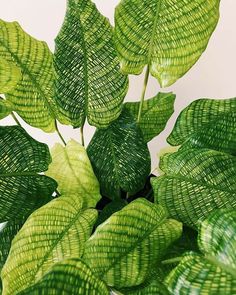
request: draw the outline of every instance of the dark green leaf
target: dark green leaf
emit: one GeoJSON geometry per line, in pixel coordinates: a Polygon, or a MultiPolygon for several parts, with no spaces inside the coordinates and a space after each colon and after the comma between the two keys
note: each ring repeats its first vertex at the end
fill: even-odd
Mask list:
{"type": "MultiPolygon", "coordinates": [[[[139,125],[142,131],[144,139],[147,142],[151,141],[154,137],[160,134],[164,129],[170,117],[174,111],[174,102],[176,96],[171,93],[159,93],[154,97],[144,101],[142,110],[141,119],[139,125]]],[[[124,105],[135,118],[137,118],[139,110],[140,102],[129,102],[124,105]]]]}
{"type": "Polygon", "coordinates": [[[63,27],[56,39],[55,66],[57,75],[56,86],[56,92],[57,100],[60,106],[60,111],[66,118],[68,123],[76,127],[80,127],[84,122],[86,117],[91,125],[99,127],[107,127],[111,121],[115,120],[120,114],[123,100],[127,91],[128,83],[127,77],[121,74],[119,68],[119,62],[114,48],[112,28],[108,20],[100,14],[95,5],[89,0],[67,0],[68,5],[67,12],[63,27]]]}
{"type": "Polygon", "coordinates": [[[113,199],[119,197],[121,189],[126,192],[134,193],[142,189],[150,172],[151,165],[150,156],[147,145],[143,139],[141,131],[136,124],[132,116],[127,110],[124,110],[118,120],[112,123],[107,129],[98,129],[88,147],[87,151],[96,175],[101,186],[101,190],[103,194],[113,199]]]}

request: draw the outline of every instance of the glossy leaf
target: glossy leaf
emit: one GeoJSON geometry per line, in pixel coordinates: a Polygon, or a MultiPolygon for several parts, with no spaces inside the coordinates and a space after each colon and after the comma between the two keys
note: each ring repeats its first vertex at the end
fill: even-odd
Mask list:
{"type": "Polygon", "coordinates": [[[16,86],[12,87],[3,92],[6,96],[8,101],[12,103],[16,112],[29,124],[42,129],[47,132],[51,132],[55,131],[55,120],[57,112],[56,104],[54,100],[53,82],[54,80],[53,59],[48,47],[45,42],[39,41],[35,39],[22,30],[21,26],[16,22],[6,22],[0,19],[0,58],[5,60],[9,64],[14,64],[14,71],[20,72],[22,76],[16,86]]]}
{"type": "Polygon", "coordinates": [[[78,259],[68,259],[64,261],[56,264],[55,264],[47,274],[33,286],[19,293],[19,295],[42,295],[40,294],[55,295],[67,294],[74,295],[108,295],[110,294],[104,282],[94,276],[92,272],[88,266],[78,259]]]}
{"type": "Polygon", "coordinates": [[[166,213],[161,206],[155,205],[144,199],[139,198],[128,205],[120,211],[114,214],[96,229],[95,233],[91,237],[86,243],[85,250],[83,258],[93,270],[95,274],[105,281],[109,285],[118,289],[121,288],[137,286],[144,282],[153,266],[158,263],[168,247],[174,241],[180,237],[182,232],[182,225],[178,222],[174,220],[168,219],[166,213]]]}
{"type": "Polygon", "coordinates": [[[236,238],[236,210],[219,210],[211,214],[209,218],[203,222],[199,229],[199,245],[203,255],[198,254],[191,252],[184,257],[179,265],[169,275],[166,280],[166,284],[171,294],[205,294],[230,295],[235,293],[236,289],[236,257],[235,252],[236,238]]]}
{"type": "Polygon", "coordinates": [[[224,99],[219,100],[201,99],[193,102],[188,107],[184,109],[178,118],[174,128],[168,139],[168,142],[173,145],[179,145],[186,141],[189,147],[205,147],[233,154],[236,154],[236,117],[235,113],[236,109],[236,98],[224,99]]]}
{"type": "Polygon", "coordinates": [[[235,197],[236,185],[236,158],[230,155],[212,150],[206,149],[183,149],[176,153],[172,154],[168,154],[161,159],[160,167],[166,174],[152,180],[156,202],[162,205],[169,213],[171,217],[181,221],[185,224],[192,227],[196,227],[199,221],[204,219],[213,211],[218,208],[236,208],[236,201],[235,197]]]}
{"type": "Polygon", "coordinates": [[[46,274],[52,265],[67,258],[74,257],[80,258],[83,253],[85,241],[89,238],[98,213],[93,209],[85,209],[81,200],[78,196],[68,195],[70,196],[63,196],[52,201],[35,212],[30,216],[22,228],[14,239],[12,245],[7,261],[2,271],[3,289],[3,294],[15,294],[34,284],[46,274]]]}
{"type": "Polygon", "coordinates": [[[89,0],[68,0],[67,11],[63,26],[59,34],[56,39],[55,66],[57,75],[56,86],[56,92],[57,100],[60,106],[60,111],[66,118],[68,123],[76,127],[80,127],[84,122],[86,117],[91,125],[98,127],[107,127],[111,121],[115,120],[120,115],[123,100],[127,91],[128,84],[127,77],[121,74],[119,68],[119,62],[114,48],[112,27],[107,19],[101,15],[94,4],[89,0]]]}
{"type": "Polygon", "coordinates": [[[87,205],[89,207],[95,207],[97,203],[101,198],[99,184],[94,173],[85,149],[80,144],[73,140],[72,140],[67,143],[66,148],[60,144],[55,145],[51,152],[52,156],[52,162],[49,167],[49,170],[45,173],[49,176],[55,179],[58,183],[58,189],[61,194],[72,195],[77,195],[83,198],[83,200],[87,205]]]}
{"type": "Polygon", "coordinates": [[[15,65],[13,61],[8,61],[1,57],[1,54],[0,56],[0,93],[4,93],[9,91],[13,89],[17,84],[21,78],[21,72],[19,68],[15,65]]]}
{"type": "Polygon", "coordinates": [[[29,215],[33,211],[47,202],[52,199],[52,195],[57,186],[56,182],[50,178],[39,174],[47,169],[51,159],[47,145],[38,142],[29,136],[21,127],[15,126],[8,126],[6,127],[0,127],[0,211],[0,222],[15,219],[20,219],[25,216],[29,215]]]}
{"type": "MultiPolygon", "coordinates": [[[[176,96],[171,93],[159,93],[154,97],[144,101],[141,115],[141,119],[139,123],[145,141],[148,142],[161,133],[164,129],[169,119],[174,111],[174,102],[176,96]]],[[[139,117],[138,116],[139,109],[140,103],[138,102],[129,102],[124,105],[135,118],[139,117]]]]}
{"type": "Polygon", "coordinates": [[[150,71],[153,76],[157,78],[162,87],[166,87],[172,84],[186,73],[195,63],[199,58],[207,46],[210,37],[215,28],[219,18],[219,8],[220,0],[206,0],[195,1],[189,0],[183,1],[169,0],[122,0],[116,9],[115,20],[115,42],[121,63],[121,68],[124,73],[133,74],[140,74],[145,65],[149,65],[150,71]]]}
{"type": "Polygon", "coordinates": [[[132,193],[134,193],[142,189],[150,172],[151,166],[148,148],[142,137],[141,131],[137,126],[132,116],[128,112],[127,110],[124,110],[121,116],[106,129],[101,129],[97,130],[88,147],[87,151],[96,175],[101,186],[101,190],[103,194],[113,199],[120,196],[120,190],[132,193]]]}

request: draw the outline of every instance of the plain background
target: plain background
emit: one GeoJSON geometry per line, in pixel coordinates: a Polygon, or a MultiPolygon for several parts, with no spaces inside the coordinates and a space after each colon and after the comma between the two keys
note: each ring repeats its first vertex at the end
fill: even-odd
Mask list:
{"type": "MultiPolygon", "coordinates": [[[[162,147],[168,146],[165,140],[171,130],[179,112],[192,101],[199,98],[229,98],[236,97],[236,0],[221,0],[221,17],[218,26],[211,39],[207,49],[195,66],[181,79],[168,88],[160,90],[164,92],[173,91],[177,96],[175,107],[175,113],[168,123],[166,130],[149,144],[152,156],[152,163],[153,169],[157,164],[157,155],[162,147]]],[[[46,41],[51,49],[54,50],[54,40],[62,24],[66,8],[66,0],[0,0],[0,18],[6,21],[18,21],[26,32],[38,39],[46,41]]],[[[134,101],[139,100],[142,88],[143,75],[130,77],[130,89],[125,100],[134,101]]],[[[57,134],[47,134],[37,129],[24,125],[29,133],[38,140],[46,143],[51,147],[55,142],[59,142],[57,134]]],[[[99,10],[113,22],[114,9],[120,0],[94,0],[99,10]]],[[[73,138],[80,141],[80,134],[79,130],[74,130],[70,127],[62,126],[60,128],[63,135],[66,140],[73,138]]],[[[148,85],[147,98],[155,95],[160,89],[158,84],[152,77],[148,85]]],[[[85,129],[85,136],[87,145],[95,129],[88,125],[85,129]]],[[[7,125],[14,124],[13,120],[9,117],[0,122],[1,125],[7,125]]]]}

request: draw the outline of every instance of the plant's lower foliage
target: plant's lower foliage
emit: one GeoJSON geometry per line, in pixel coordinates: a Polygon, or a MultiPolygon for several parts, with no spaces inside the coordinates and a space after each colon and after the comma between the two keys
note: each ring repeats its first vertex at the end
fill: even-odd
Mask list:
{"type": "Polygon", "coordinates": [[[185,255],[179,265],[169,275],[166,280],[166,284],[171,294],[194,294],[198,295],[206,294],[231,295],[236,293],[236,256],[235,252],[236,238],[236,210],[219,210],[210,215],[211,216],[202,223],[199,229],[199,247],[203,254],[190,253],[185,255]]]}
{"type": "Polygon", "coordinates": [[[144,199],[141,198],[134,201],[120,211],[114,214],[105,222],[99,226],[91,237],[86,243],[83,258],[91,268],[95,274],[105,281],[109,285],[118,289],[128,287],[137,286],[143,283],[148,276],[150,271],[161,259],[170,245],[181,236],[182,230],[182,224],[172,219],[167,219],[166,213],[161,206],[155,205],[144,199]]]}
{"type": "Polygon", "coordinates": [[[101,190],[104,195],[112,199],[119,198],[120,196],[121,189],[126,192],[135,193],[144,187],[147,178],[151,169],[151,164],[149,151],[147,145],[144,140],[142,134],[133,117],[127,110],[123,110],[122,115],[106,129],[98,129],[95,134],[88,147],[87,151],[96,175],[101,186],[101,190]]]}
{"type": "Polygon", "coordinates": [[[7,261],[2,271],[3,289],[3,295],[13,295],[34,284],[46,274],[53,264],[67,258],[74,257],[80,258],[83,253],[85,241],[89,238],[94,224],[97,218],[97,214],[96,210],[84,208],[80,197],[71,195],[59,197],[32,214],[14,239],[12,245],[7,261]]]}
{"type": "Polygon", "coordinates": [[[156,202],[166,208],[172,218],[175,218],[192,227],[196,227],[199,221],[205,219],[209,213],[219,208],[236,208],[236,158],[230,155],[212,150],[206,149],[189,149],[185,148],[175,153],[166,155],[162,157],[160,167],[166,174],[152,180],[156,202]]]}
{"type": "Polygon", "coordinates": [[[17,294],[20,295],[40,295],[44,294],[51,295],[59,295],[63,294],[74,295],[109,295],[110,293],[107,287],[103,281],[94,276],[91,269],[79,259],[68,259],[54,265],[45,276],[41,279],[33,286],[17,294]]]}

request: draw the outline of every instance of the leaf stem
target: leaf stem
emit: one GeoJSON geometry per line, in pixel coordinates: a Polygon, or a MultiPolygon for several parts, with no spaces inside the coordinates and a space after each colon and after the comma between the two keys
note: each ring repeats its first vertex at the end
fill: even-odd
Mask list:
{"type": "Polygon", "coordinates": [[[55,119],[55,128],[58,135],[61,140],[66,147],[66,142],[63,137],[58,128],[57,122],[55,119]]]}
{"type": "Polygon", "coordinates": [[[21,124],[13,112],[11,112],[11,115],[14,120],[18,126],[19,125],[21,127],[23,126],[21,124]]]}
{"type": "Polygon", "coordinates": [[[176,257],[174,258],[168,259],[161,262],[163,265],[174,264],[175,264],[179,263],[182,259],[182,257],[176,257]]]}
{"type": "Polygon", "coordinates": [[[84,123],[85,123],[84,121],[81,127],[80,127],[81,141],[82,146],[85,147],[84,132],[84,123]]]}
{"type": "Polygon", "coordinates": [[[145,75],[143,88],[141,97],[140,102],[138,115],[137,119],[137,123],[139,123],[141,119],[142,109],[143,109],[143,105],[145,98],[146,91],[148,83],[149,77],[149,72],[150,74],[149,68],[149,64],[146,69],[146,71],[145,75]]]}

